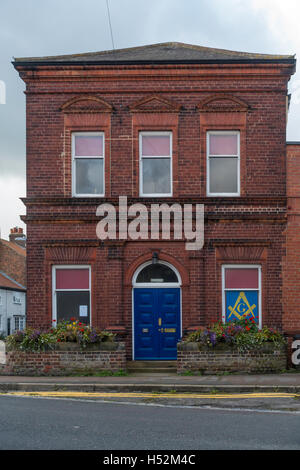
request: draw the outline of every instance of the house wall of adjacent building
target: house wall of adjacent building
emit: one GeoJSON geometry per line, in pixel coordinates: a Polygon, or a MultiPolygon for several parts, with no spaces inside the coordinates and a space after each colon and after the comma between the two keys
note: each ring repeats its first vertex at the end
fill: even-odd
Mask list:
{"type": "Polygon", "coordinates": [[[26,301],[26,293],[22,291],[0,288],[0,333],[6,334],[15,332],[15,317],[19,317],[23,318],[24,325],[25,327],[26,301]],[[10,320],[10,333],[8,330],[8,320],[10,320]]]}
{"type": "Polygon", "coordinates": [[[15,248],[11,245],[16,245],[12,242],[9,242],[5,240],[0,240],[0,271],[4,272],[16,281],[26,287],[26,249],[19,246],[15,248]]]}
{"type": "Polygon", "coordinates": [[[287,212],[288,220],[285,234],[286,238],[286,255],[283,262],[283,277],[284,281],[283,288],[284,316],[283,319],[283,329],[292,336],[297,333],[300,334],[300,240],[300,143],[291,143],[287,145],[287,212]]]}

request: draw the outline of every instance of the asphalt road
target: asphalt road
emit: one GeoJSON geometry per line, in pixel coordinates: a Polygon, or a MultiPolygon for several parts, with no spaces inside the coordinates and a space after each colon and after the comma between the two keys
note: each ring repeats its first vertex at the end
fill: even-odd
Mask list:
{"type": "Polygon", "coordinates": [[[0,396],[0,450],[7,450],[135,450],[206,450],[291,449],[300,449],[300,414],[247,411],[154,406],[130,404],[104,403],[100,401],[84,401],[74,400],[0,396]]]}

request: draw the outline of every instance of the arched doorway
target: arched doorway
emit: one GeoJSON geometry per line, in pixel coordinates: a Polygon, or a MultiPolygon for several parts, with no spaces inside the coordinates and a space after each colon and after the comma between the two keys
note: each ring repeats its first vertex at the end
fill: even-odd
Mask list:
{"type": "Polygon", "coordinates": [[[134,360],[177,360],[177,343],[181,336],[181,277],[177,270],[169,262],[161,261],[154,263],[150,261],[143,264],[137,269],[133,277],[133,356],[134,360]]]}

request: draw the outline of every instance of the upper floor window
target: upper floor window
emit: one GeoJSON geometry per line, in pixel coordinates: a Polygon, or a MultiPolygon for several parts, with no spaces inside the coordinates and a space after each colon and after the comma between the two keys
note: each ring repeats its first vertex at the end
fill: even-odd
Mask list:
{"type": "Polygon", "coordinates": [[[13,297],[13,303],[17,304],[21,304],[21,298],[15,295],[13,297]]]}
{"type": "Polygon", "coordinates": [[[142,132],[140,135],[139,147],[140,161],[140,196],[160,196],[164,197],[168,196],[172,196],[172,132],[142,132]]]}
{"type": "Polygon", "coordinates": [[[73,196],[86,196],[91,197],[104,196],[104,133],[98,132],[77,132],[72,134],[72,172],[73,176],[72,180],[73,192],[73,196]]]}
{"type": "Polygon", "coordinates": [[[240,136],[238,131],[211,131],[207,133],[207,196],[239,196],[240,192],[240,136]]]}

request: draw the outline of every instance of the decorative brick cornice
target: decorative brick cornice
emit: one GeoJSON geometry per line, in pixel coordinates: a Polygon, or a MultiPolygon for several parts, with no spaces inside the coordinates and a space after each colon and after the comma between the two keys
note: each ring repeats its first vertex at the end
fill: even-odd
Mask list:
{"type": "Polygon", "coordinates": [[[210,96],[205,99],[200,103],[199,102],[198,108],[200,112],[213,112],[211,113],[220,112],[247,112],[251,107],[244,101],[231,94],[218,93],[210,96]]]}
{"type": "Polygon", "coordinates": [[[216,239],[209,241],[213,246],[218,247],[229,247],[246,246],[267,247],[271,245],[271,243],[269,240],[261,239],[229,239],[231,240],[225,239],[216,239]]]}
{"type": "Polygon", "coordinates": [[[63,104],[59,109],[64,113],[111,113],[113,109],[112,105],[111,105],[102,99],[97,96],[91,95],[87,95],[89,96],[83,95],[85,96],[79,96],[74,97],[63,104]]]}
{"type": "Polygon", "coordinates": [[[153,95],[144,98],[136,102],[130,106],[130,112],[135,113],[179,113],[181,106],[178,104],[165,98],[163,98],[157,95],[153,95]]]}
{"type": "Polygon", "coordinates": [[[85,262],[91,262],[95,260],[96,256],[96,247],[86,246],[81,246],[77,241],[77,245],[73,245],[66,246],[66,244],[58,244],[50,246],[48,245],[44,245],[45,251],[45,258],[54,262],[64,262],[78,264],[85,262]]]}
{"type": "Polygon", "coordinates": [[[234,244],[229,244],[225,246],[218,246],[216,252],[216,258],[225,261],[227,260],[231,262],[238,261],[236,262],[251,261],[257,261],[265,258],[266,252],[265,254],[266,243],[259,245],[255,245],[255,243],[249,243],[245,244],[241,239],[238,243],[234,244]]]}
{"type": "MultiPolygon", "coordinates": [[[[177,203],[205,204],[207,206],[228,206],[237,205],[235,206],[252,205],[276,206],[285,207],[287,199],[286,196],[275,196],[263,195],[238,197],[198,197],[191,195],[189,196],[182,196],[166,198],[163,198],[163,202],[170,204],[177,203]]],[[[79,206],[85,205],[94,206],[104,203],[118,204],[119,200],[117,196],[106,198],[90,198],[78,197],[48,196],[44,197],[36,196],[20,198],[25,206],[37,205],[41,206],[46,205],[79,206]]],[[[156,203],[157,205],[157,198],[128,197],[127,201],[130,205],[138,202],[143,204],[156,203]]]]}

